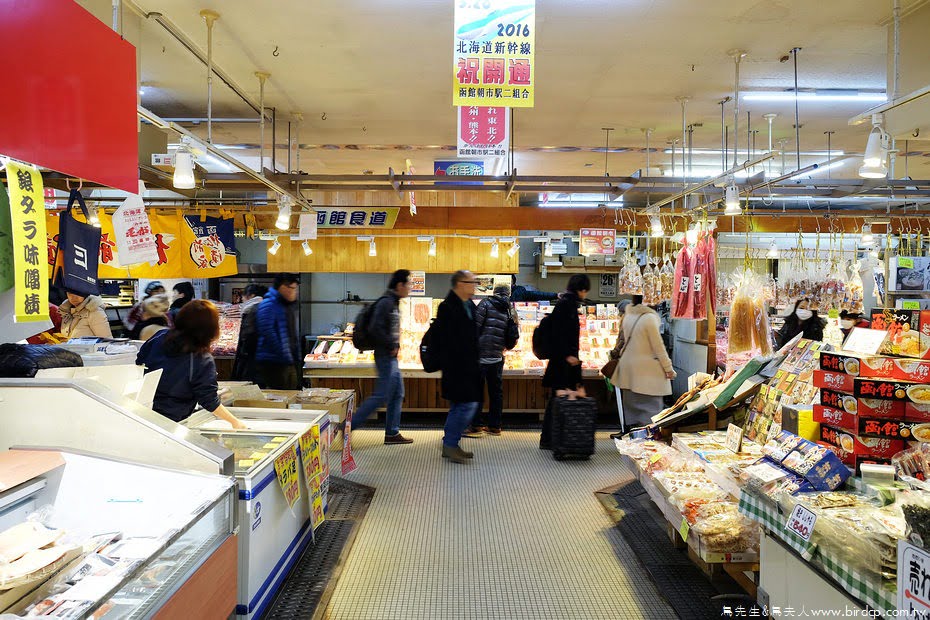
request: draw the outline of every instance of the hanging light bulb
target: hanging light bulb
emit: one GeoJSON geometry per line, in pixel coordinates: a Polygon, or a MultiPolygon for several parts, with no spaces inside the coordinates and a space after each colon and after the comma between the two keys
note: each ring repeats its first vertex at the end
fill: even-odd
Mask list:
{"type": "Polygon", "coordinates": [[[92,208],[89,210],[88,223],[95,227],[100,228],[101,224],[99,220],[98,212],[98,208],[92,208]]]}
{"type": "Polygon", "coordinates": [[[552,246],[551,242],[547,242],[544,247],[544,256],[549,257],[553,256],[553,253],[552,246]]]}
{"type": "Polygon", "coordinates": [[[173,178],[173,186],[177,189],[192,189],[195,187],[194,166],[193,154],[187,141],[182,139],[179,147],[175,154],[174,164],[175,168],[173,178]]]}
{"type": "Polygon", "coordinates": [[[739,198],[739,193],[735,183],[731,181],[731,183],[725,188],[725,215],[740,215],[741,213],[739,198]]]}
{"type": "Polygon", "coordinates": [[[879,252],[877,247],[873,246],[869,251],[869,255],[871,258],[878,259],[879,257],[879,252]]]}
{"type": "Polygon", "coordinates": [[[657,215],[650,216],[651,232],[652,237],[662,237],[664,234],[664,229],[659,216],[657,215]]]}
{"type": "Polygon", "coordinates": [[[773,238],[767,254],[767,258],[774,259],[779,258],[779,250],[777,246],[776,242],[773,238]]]}
{"type": "Polygon", "coordinates": [[[277,238],[275,238],[274,242],[270,248],[269,246],[268,253],[275,256],[281,247],[281,244],[277,238]]]}
{"type": "Polygon", "coordinates": [[[863,158],[863,164],[858,171],[859,176],[863,178],[885,178],[888,172],[885,161],[887,146],[887,136],[881,126],[882,118],[880,114],[875,114],[872,119],[873,127],[868,138],[865,154],[863,158]]]}
{"type": "Polygon", "coordinates": [[[312,250],[307,240],[304,240],[301,245],[305,256],[308,256],[312,254],[312,250]]]}
{"type": "Polygon", "coordinates": [[[868,245],[873,243],[874,239],[871,228],[871,224],[867,223],[864,223],[861,230],[860,243],[864,245],[868,245]]]}
{"type": "Polygon", "coordinates": [[[498,258],[499,256],[499,245],[497,241],[496,241],[492,243],[490,253],[490,257],[493,258],[498,258]]]}
{"type": "Polygon", "coordinates": [[[427,255],[431,257],[435,257],[437,253],[437,244],[435,239],[430,240],[427,255]]]}
{"type": "Polygon", "coordinates": [[[507,255],[512,258],[519,251],[520,247],[516,239],[507,251],[507,255]]]}
{"type": "Polygon", "coordinates": [[[279,213],[275,225],[279,230],[288,230],[290,227],[291,205],[291,199],[289,195],[283,194],[279,198],[279,213]]]}
{"type": "Polygon", "coordinates": [[[697,242],[698,234],[698,229],[696,223],[693,223],[686,232],[686,239],[689,245],[693,245],[697,242]]]}
{"type": "Polygon", "coordinates": [[[376,257],[377,255],[377,251],[376,244],[374,238],[372,238],[370,242],[369,249],[369,256],[372,257],[376,257]]]}

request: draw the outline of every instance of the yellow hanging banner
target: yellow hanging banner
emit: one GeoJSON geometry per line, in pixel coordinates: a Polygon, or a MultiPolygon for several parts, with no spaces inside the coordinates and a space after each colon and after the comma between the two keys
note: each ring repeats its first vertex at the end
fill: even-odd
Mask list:
{"type": "Polygon", "coordinates": [[[42,266],[41,241],[45,239],[44,192],[41,173],[35,167],[11,162],[6,165],[10,196],[10,205],[13,243],[15,296],[14,315],[16,322],[29,322],[48,321],[48,277],[42,266]]]}

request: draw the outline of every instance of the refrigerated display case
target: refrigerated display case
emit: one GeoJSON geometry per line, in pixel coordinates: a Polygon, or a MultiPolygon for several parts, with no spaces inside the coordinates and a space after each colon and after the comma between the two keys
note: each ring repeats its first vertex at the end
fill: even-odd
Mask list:
{"type": "Polygon", "coordinates": [[[329,472],[328,459],[329,450],[317,445],[318,479],[313,475],[308,479],[303,467],[298,467],[298,485],[301,495],[291,507],[278,482],[275,464],[280,458],[296,453],[299,464],[312,457],[301,450],[301,438],[313,433],[324,441],[329,437],[329,417],[327,411],[294,409],[265,409],[233,406],[230,411],[250,428],[242,430],[233,430],[230,425],[206,412],[198,412],[184,423],[204,438],[223,446],[234,453],[234,473],[239,485],[237,508],[239,532],[237,617],[247,619],[260,617],[294,564],[313,539],[313,525],[322,518],[329,472]],[[318,503],[319,518],[313,518],[314,501],[318,503]]]}

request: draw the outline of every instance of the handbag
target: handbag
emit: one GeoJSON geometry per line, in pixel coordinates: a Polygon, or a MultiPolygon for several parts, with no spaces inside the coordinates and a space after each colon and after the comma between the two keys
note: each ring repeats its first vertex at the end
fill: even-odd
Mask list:
{"type": "Polygon", "coordinates": [[[642,316],[641,314],[635,320],[631,329],[630,338],[626,340],[620,350],[617,358],[611,359],[602,366],[600,373],[609,380],[613,375],[619,362],[629,343],[632,338],[636,325],[642,316]]]}
{"type": "Polygon", "coordinates": [[[57,253],[54,271],[54,284],[83,295],[96,295],[99,291],[97,277],[101,230],[91,225],[77,221],[71,213],[74,202],[78,203],[85,217],[89,219],[89,213],[83,197],[77,189],[72,189],[69,198],[68,206],[61,214],[57,253]]]}

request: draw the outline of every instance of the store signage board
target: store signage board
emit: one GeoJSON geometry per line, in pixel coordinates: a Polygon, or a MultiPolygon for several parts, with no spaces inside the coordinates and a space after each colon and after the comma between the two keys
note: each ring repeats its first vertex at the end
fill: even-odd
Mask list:
{"type": "Polygon", "coordinates": [[[617,284],[618,274],[600,274],[599,291],[599,299],[614,298],[618,296],[618,289],[617,284]]]}
{"type": "Polygon", "coordinates": [[[535,75],[535,0],[457,0],[455,4],[454,20],[452,97],[454,106],[498,106],[516,108],[530,108],[534,106],[535,75]]]}
{"type": "Polygon", "coordinates": [[[509,156],[509,119],[510,115],[508,109],[503,107],[490,107],[464,106],[457,109],[458,127],[458,149],[457,156],[461,158],[477,157],[486,158],[504,158],[509,156]]]}
{"type": "Polygon", "coordinates": [[[930,552],[921,549],[904,540],[898,540],[897,573],[898,611],[908,612],[908,618],[930,617],[930,552]]]}
{"type": "Polygon", "coordinates": [[[399,212],[399,207],[316,207],[316,219],[318,228],[360,229],[365,228],[394,229],[399,212]]]}
{"type": "MultiPolygon", "coordinates": [[[[485,164],[483,160],[436,160],[433,165],[433,173],[437,176],[452,176],[457,177],[480,176],[485,174],[485,164]]],[[[462,185],[482,185],[483,183],[479,181],[469,181],[456,179],[448,182],[440,181],[435,182],[438,185],[447,185],[451,184],[462,185]]]]}
{"type": "Polygon", "coordinates": [[[171,155],[167,154],[157,154],[153,153],[151,156],[151,163],[153,166],[157,166],[174,167],[174,159],[171,155]]]}
{"type": "Polygon", "coordinates": [[[308,489],[312,490],[312,486],[311,482],[318,473],[319,465],[319,437],[313,433],[312,429],[300,435],[299,441],[301,461],[304,473],[305,480],[308,485],[308,489]]]}
{"type": "Polygon", "coordinates": [[[815,513],[800,504],[797,504],[788,519],[784,529],[797,535],[807,542],[809,542],[813,533],[817,517],[815,513]]]}
{"type": "Polygon", "coordinates": [[[317,239],[318,233],[318,216],[311,214],[301,214],[299,217],[299,229],[298,240],[313,240],[317,239]]]}
{"type": "Polygon", "coordinates": [[[843,350],[857,353],[865,355],[876,355],[879,351],[883,343],[888,335],[888,331],[866,328],[857,328],[853,327],[843,346],[843,350]]]}
{"type": "MultiPolygon", "coordinates": [[[[9,161],[6,166],[7,177],[9,185],[9,207],[13,262],[13,280],[15,288],[15,302],[14,321],[18,323],[35,323],[49,320],[48,304],[49,284],[44,264],[47,257],[46,238],[46,215],[44,211],[44,199],[43,178],[38,169],[32,166],[9,161]]],[[[7,191],[0,186],[0,193],[7,191]]]]}
{"type": "Polygon", "coordinates": [[[731,423],[728,426],[726,438],[726,447],[733,452],[737,453],[741,452],[742,443],[744,431],[743,427],[731,423]]]}
{"type": "Polygon", "coordinates": [[[426,275],[425,271],[411,271],[409,278],[409,296],[425,296],[426,290],[426,283],[425,281],[426,275]]]}
{"type": "Polygon", "coordinates": [[[584,256],[607,255],[615,255],[616,229],[599,229],[581,228],[580,235],[579,253],[584,256]]]}
{"type": "Polygon", "coordinates": [[[275,459],[274,466],[278,482],[291,509],[300,498],[300,493],[296,446],[292,445],[275,459]]]}

